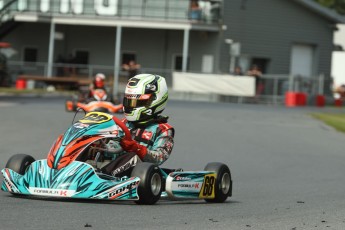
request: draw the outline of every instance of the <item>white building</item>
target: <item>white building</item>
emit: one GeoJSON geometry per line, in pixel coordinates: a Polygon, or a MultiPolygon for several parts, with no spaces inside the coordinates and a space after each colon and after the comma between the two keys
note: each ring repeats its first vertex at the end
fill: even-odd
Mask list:
{"type": "Polygon", "coordinates": [[[340,86],[341,85],[345,84],[345,24],[338,24],[337,26],[338,30],[336,32],[335,30],[334,39],[334,43],[337,48],[337,51],[334,51],[332,57],[332,61],[331,74],[334,80],[334,86],[335,88],[340,86]]]}

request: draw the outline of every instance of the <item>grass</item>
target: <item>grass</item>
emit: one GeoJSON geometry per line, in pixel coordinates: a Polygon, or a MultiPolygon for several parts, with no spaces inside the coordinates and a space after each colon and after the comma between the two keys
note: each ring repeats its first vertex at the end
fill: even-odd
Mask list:
{"type": "Polygon", "coordinates": [[[318,113],[315,113],[311,114],[313,117],[318,119],[322,121],[328,125],[333,127],[337,130],[345,133],[345,114],[330,114],[318,113]]]}

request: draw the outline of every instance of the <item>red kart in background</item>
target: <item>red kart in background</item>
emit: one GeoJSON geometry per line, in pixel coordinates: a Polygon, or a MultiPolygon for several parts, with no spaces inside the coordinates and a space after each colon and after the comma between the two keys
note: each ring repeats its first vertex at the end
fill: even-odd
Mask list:
{"type": "Polygon", "coordinates": [[[66,111],[76,111],[78,107],[79,108],[80,108],[87,112],[92,112],[94,111],[110,113],[119,113],[123,112],[123,105],[121,104],[113,104],[112,100],[104,89],[96,89],[91,91],[92,97],[87,98],[87,96],[83,95],[78,95],[80,96],[76,99],[66,100],[65,105],[66,111]]]}

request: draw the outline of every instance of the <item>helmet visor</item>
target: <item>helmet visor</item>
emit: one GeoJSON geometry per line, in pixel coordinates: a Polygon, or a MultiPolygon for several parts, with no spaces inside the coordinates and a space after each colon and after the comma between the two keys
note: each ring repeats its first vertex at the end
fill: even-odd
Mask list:
{"type": "Polygon", "coordinates": [[[126,108],[130,108],[145,107],[149,107],[152,101],[152,94],[136,95],[131,94],[127,94],[124,96],[123,105],[126,108]]]}

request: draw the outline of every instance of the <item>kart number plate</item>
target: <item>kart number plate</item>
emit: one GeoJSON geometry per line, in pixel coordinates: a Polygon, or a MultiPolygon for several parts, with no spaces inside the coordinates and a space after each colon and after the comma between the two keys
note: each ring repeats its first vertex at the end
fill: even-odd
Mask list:
{"type": "Polygon", "coordinates": [[[208,174],[204,176],[204,181],[202,185],[202,187],[200,191],[199,198],[214,198],[215,196],[215,190],[216,178],[216,174],[208,174]]]}
{"type": "Polygon", "coordinates": [[[103,123],[108,121],[112,119],[112,116],[105,113],[95,112],[91,112],[87,114],[86,115],[86,116],[80,120],[79,121],[79,122],[88,124],[95,123],[103,123]]]}

